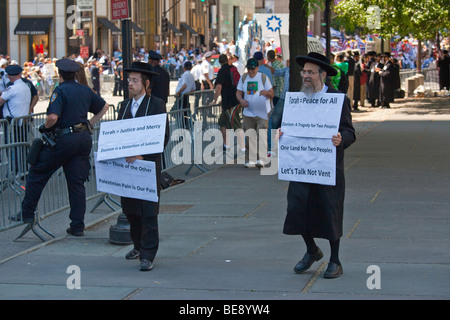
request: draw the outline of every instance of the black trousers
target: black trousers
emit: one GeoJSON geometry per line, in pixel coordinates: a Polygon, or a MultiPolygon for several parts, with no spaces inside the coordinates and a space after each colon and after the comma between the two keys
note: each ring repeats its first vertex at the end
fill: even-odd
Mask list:
{"type": "Polygon", "coordinates": [[[84,217],[86,209],[86,196],[84,184],[88,177],[90,165],[89,161],[89,157],[92,145],[92,139],[88,131],[83,131],[76,133],[72,133],[56,138],[56,147],[44,146],[39,155],[37,163],[31,166],[27,177],[26,190],[24,198],[22,202],[22,213],[23,217],[33,217],[35,212],[42,192],[48,181],[56,170],[63,166],[64,172],[67,182],[69,196],[70,210],[69,217],[71,221],[70,226],[76,232],[84,230],[84,217]]]}
{"type": "Polygon", "coordinates": [[[140,251],[140,259],[147,259],[153,261],[155,257],[158,250],[159,244],[158,219],[158,215],[150,216],[142,216],[126,214],[127,219],[130,225],[130,235],[134,245],[134,248],[140,251]]]}

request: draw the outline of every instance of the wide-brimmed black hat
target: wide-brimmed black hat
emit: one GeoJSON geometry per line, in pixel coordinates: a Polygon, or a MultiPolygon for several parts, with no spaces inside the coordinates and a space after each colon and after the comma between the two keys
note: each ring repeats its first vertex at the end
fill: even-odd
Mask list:
{"type": "Polygon", "coordinates": [[[304,67],[304,64],[308,62],[315,64],[322,68],[322,69],[326,71],[328,77],[329,76],[333,76],[337,75],[337,70],[333,67],[330,64],[330,63],[329,59],[325,56],[319,53],[314,52],[310,52],[307,56],[297,56],[296,58],[296,62],[302,67],[304,67]]]}
{"type": "Polygon", "coordinates": [[[127,72],[139,72],[147,75],[151,77],[154,76],[159,76],[159,74],[153,70],[153,67],[149,64],[144,62],[136,61],[134,62],[133,62],[129,68],[124,68],[124,71],[127,72]]]}

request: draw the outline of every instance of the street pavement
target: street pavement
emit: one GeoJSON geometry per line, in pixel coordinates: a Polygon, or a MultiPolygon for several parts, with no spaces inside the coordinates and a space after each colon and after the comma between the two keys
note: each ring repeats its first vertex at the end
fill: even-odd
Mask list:
{"type": "MultiPolygon", "coordinates": [[[[287,203],[286,198],[288,182],[279,180],[276,175],[261,175],[259,169],[247,169],[241,164],[212,165],[206,174],[194,167],[188,176],[183,175],[186,167],[181,166],[170,170],[173,176],[187,181],[163,191],[159,218],[160,247],[151,272],[139,272],[137,260],[127,260],[123,257],[133,246],[111,244],[109,232],[121,209],[113,210],[103,204],[93,213],[86,213],[87,227],[84,237],[67,236],[64,231],[68,224],[68,212],[63,212],[46,219],[41,223],[58,237],[42,243],[31,231],[17,241],[13,241],[21,231],[22,227],[0,232],[0,238],[4,248],[0,249],[0,300],[168,300],[177,302],[176,306],[160,304],[173,314],[180,312],[184,302],[205,306],[216,301],[267,305],[270,311],[271,303],[282,300],[448,300],[450,296],[449,206],[450,172],[448,165],[450,157],[450,96],[430,99],[404,99],[393,104],[391,109],[362,108],[352,113],[358,139],[345,153],[346,195],[344,209],[344,235],[341,239],[340,256],[344,272],[339,279],[323,279],[330,253],[328,240],[316,239],[325,257],[303,274],[294,274],[293,269],[306,250],[301,236],[285,236],[282,232],[287,203]],[[69,289],[76,284],[80,285],[79,289],[69,289]]],[[[221,305],[214,310],[216,315],[223,315],[228,309],[221,305]]]]}

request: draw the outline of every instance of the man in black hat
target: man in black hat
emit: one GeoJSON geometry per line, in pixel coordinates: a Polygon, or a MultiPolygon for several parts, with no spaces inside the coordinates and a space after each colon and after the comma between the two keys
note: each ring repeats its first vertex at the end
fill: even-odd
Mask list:
{"type": "MultiPolygon", "coordinates": [[[[140,258],[140,270],[145,272],[153,269],[153,261],[156,255],[159,244],[158,224],[159,202],[154,202],[131,198],[121,197],[122,210],[127,218],[130,225],[130,233],[134,246],[132,250],[125,255],[126,259],[133,259],[140,258]]],[[[125,68],[124,71],[128,72],[128,87],[130,98],[124,100],[121,104],[118,114],[118,119],[128,119],[166,113],[166,102],[153,94],[149,94],[151,84],[159,81],[152,82],[152,78],[159,75],[153,69],[151,65],[143,62],[133,62],[129,68],[125,68]]],[[[155,162],[158,191],[158,200],[160,195],[160,188],[162,164],[162,153],[126,157],[127,162],[132,163],[136,160],[143,160],[155,162]]],[[[167,145],[169,138],[169,125],[167,120],[164,146],[167,145]]]]}
{"type": "Polygon", "coordinates": [[[24,223],[33,223],[35,219],[35,211],[42,191],[53,173],[62,166],[67,181],[70,207],[70,227],[66,230],[69,235],[80,236],[84,235],[84,218],[86,207],[86,199],[84,183],[88,177],[90,165],[89,159],[92,145],[91,128],[107,112],[109,105],[89,88],[76,82],[75,75],[80,67],[75,61],[67,59],[60,59],[55,63],[59,70],[59,85],[53,92],[47,110],[47,117],[45,123],[38,128],[41,133],[51,133],[55,138],[56,146],[45,145],[40,152],[37,162],[30,167],[27,179],[25,196],[22,203],[22,218],[24,223]],[[87,118],[89,112],[95,114],[91,119],[87,118]]]}
{"type": "MultiPolygon", "coordinates": [[[[343,271],[338,255],[340,238],[342,234],[344,194],[345,189],[344,176],[344,149],[350,146],[355,140],[355,131],[352,124],[350,101],[345,95],[343,104],[338,132],[331,140],[333,144],[337,148],[336,163],[336,185],[333,186],[290,181],[287,198],[288,202],[287,212],[283,232],[290,235],[302,235],[307,247],[307,252],[293,270],[297,273],[301,273],[309,269],[314,262],[320,260],[324,255],[315,242],[313,238],[324,238],[329,240],[331,249],[330,261],[324,274],[324,278],[335,278],[340,276],[343,271]]],[[[325,85],[325,77],[336,75],[336,71],[330,64],[326,57],[318,53],[311,52],[306,56],[297,56],[296,61],[302,68],[303,85],[302,92],[310,97],[318,93],[341,93],[341,92],[325,85]]]]}
{"type": "Polygon", "coordinates": [[[149,63],[153,68],[153,72],[156,72],[158,74],[158,78],[155,78],[156,81],[151,82],[152,96],[157,97],[161,99],[166,103],[168,102],[168,97],[170,93],[170,78],[169,73],[160,66],[160,60],[163,58],[160,54],[153,50],[149,50],[149,63]]]}
{"type": "Polygon", "coordinates": [[[380,108],[390,108],[390,102],[394,102],[394,88],[395,68],[393,63],[390,59],[390,53],[386,52],[381,55],[383,62],[383,68],[376,68],[375,71],[379,73],[380,79],[380,95],[379,100],[381,105],[380,108]]]}

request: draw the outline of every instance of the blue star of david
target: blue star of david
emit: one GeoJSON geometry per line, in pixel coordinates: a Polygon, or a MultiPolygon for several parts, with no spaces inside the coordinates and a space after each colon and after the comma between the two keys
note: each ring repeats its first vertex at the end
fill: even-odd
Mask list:
{"type": "Polygon", "coordinates": [[[282,27],[281,22],[281,18],[279,18],[276,16],[272,15],[271,17],[267,19],[267,28],[273,32],[275,32],[281,28],[282,27]],[[275,22],[275,24],[279,24],[272,27],[271,24],[273,22],[275,22]]]}

